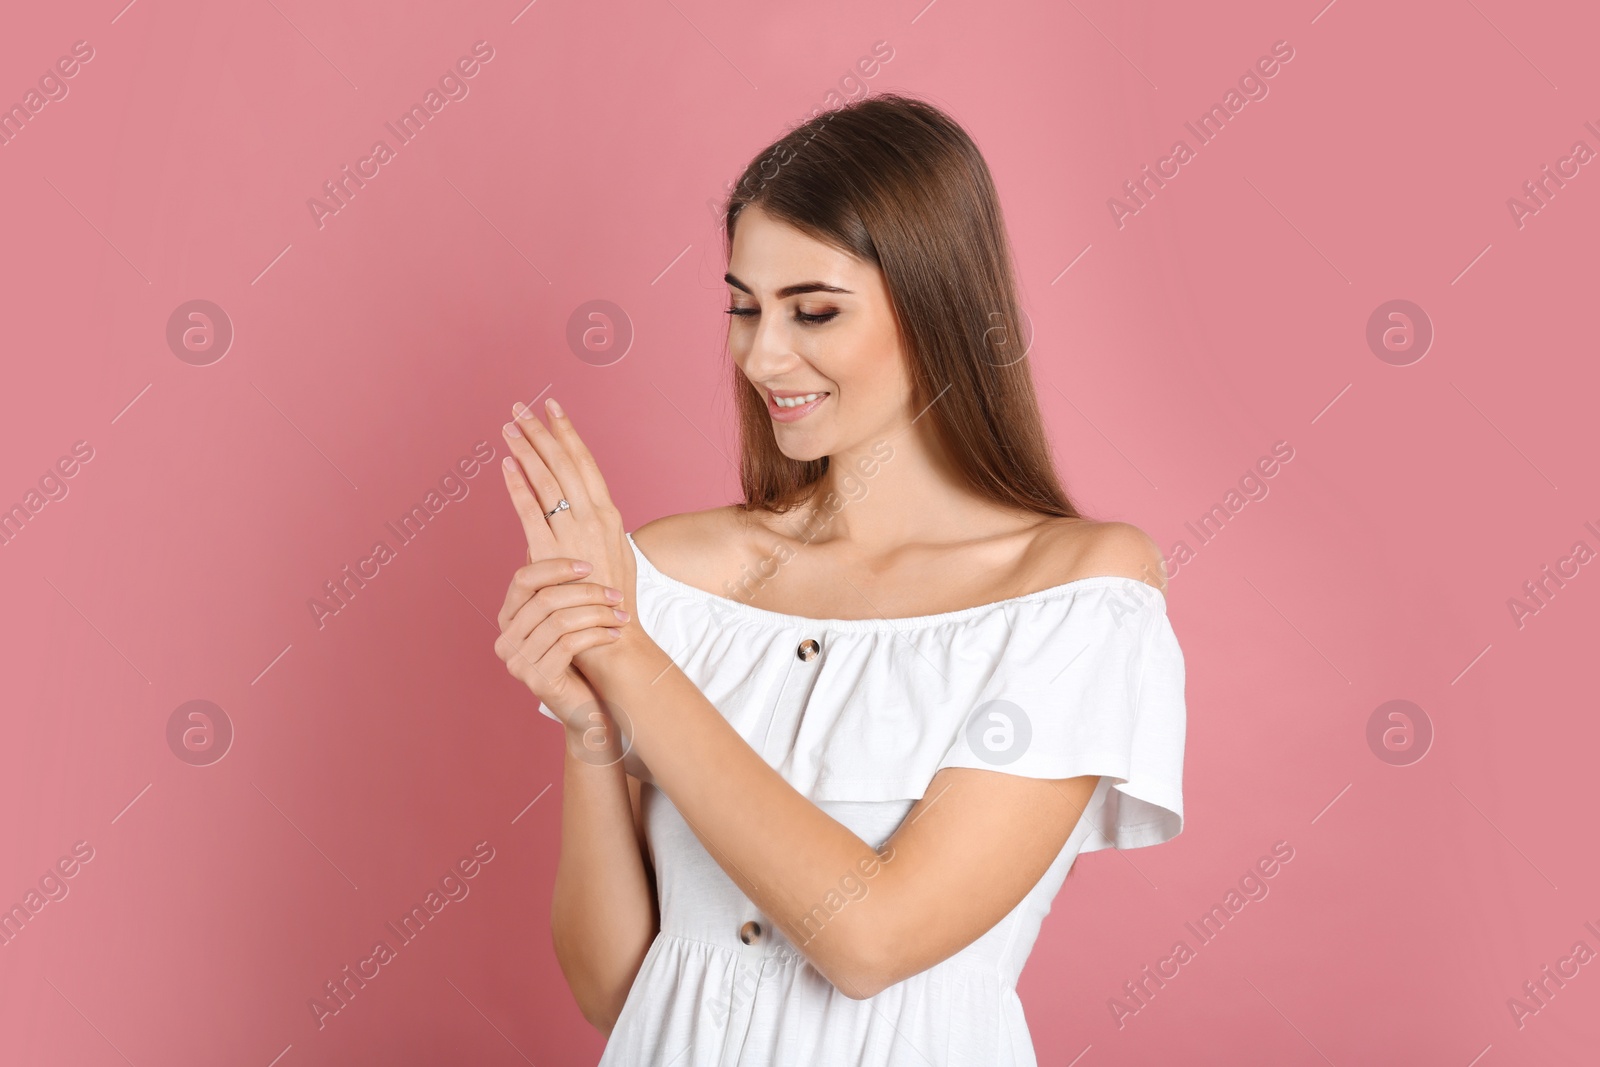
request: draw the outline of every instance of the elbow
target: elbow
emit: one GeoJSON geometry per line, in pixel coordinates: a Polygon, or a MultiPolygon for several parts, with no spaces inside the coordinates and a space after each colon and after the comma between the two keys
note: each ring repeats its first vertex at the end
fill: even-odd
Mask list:
{"type": "Polygon", "coordinates": [[[580,1001],[580,1010],[587,1021],[604,1037],[608,1040],[620,1013],[620,1004],[613,1011],[611,1005],[605,1005],[603,1008],[593,1003],[585,1003],[580,1001]]]}
{"type": "Polygon", "coordinates": [[[847,981],[843,984],[835,983],[835,988],[849,999],[860,1001],[866,1000],[877,995],[890,983],[879,984],[872,982],[847,981]]]}
{"type": "Polygon", "coordinates": [[[619,1017],[626,998],[626,990],[619,991],[601,987],[598,983],[587,985],[573,981],[569,975],[568,982],[574,998],[584,1019],[605,1037],[609,1036],[619,1017]]]}
{"type": "Polygon", "coordinates": [[[597,967],[592,955],[565,943],[558,928],[553,928],[553,939],[556,958],[570,991],[583,1017],[604,1036],[608,1038],[619,1017],[637,971],[637,964],[627,973],[608,972],[597,967]]]}
{"type": "Polygon", "coordinates": [[[829,979],[835,988],[843,995],[852,1000],[861,1001],[872,998],[903,979],[902,977],[893,977],[880,970],[874,969],[858,969],[829,979]]]}
{"type": "Polygon", "coordinates": [[[835,959],[829,961],[827,969],[821,972],[844,997],[858,1001],[867,1000],[909,976],[898,972],[897,962],[875,946],[863,943],[859,939],[835,959]]]}

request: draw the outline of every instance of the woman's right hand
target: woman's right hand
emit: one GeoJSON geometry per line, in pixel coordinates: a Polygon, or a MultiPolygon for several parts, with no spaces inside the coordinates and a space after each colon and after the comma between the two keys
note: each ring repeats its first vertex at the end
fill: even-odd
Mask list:
{"type": "Polygon", "coordinates": [[[518,678],[571,729],[586,729],[599,705],[599,697],[572,661],[576,653],[617,640],[625,623],[617,617],[615,605],[621,598],[620,594],[601,585],[578,580],[592,568],[584,561],[554,556],[516,569],[497,619],[501,632],[494,645],[496,654],[505,662],[509,673],[518,678]]]}

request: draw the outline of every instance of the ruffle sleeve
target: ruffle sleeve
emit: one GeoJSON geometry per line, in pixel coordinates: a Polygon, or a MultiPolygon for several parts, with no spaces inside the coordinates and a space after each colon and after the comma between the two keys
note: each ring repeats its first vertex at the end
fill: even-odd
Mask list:
{"type": "Polygon", "coordinates": [[[1111,780],[1102,803],[1085,813],[1093,825],[1080,851],[1133,848],[1166,842],[1180,833],[1183,825],[1182,777],[1186,735],[1185,664],[1160,591],[1140,581],[1102,580],[1072,597],[1065,612],[1047,613],[1012,631],[1001,664],[964,719],[936,769],[964,766],[1050,780],[1097,774],[1111,780]]]}
{"type": "MultiPolygon", "coordinates": [[[[1104,779],[1084,817],[1088,824],[1080,851],[1151,846],[1178,836],[1183,826],[1182,775],[1186,736],[1185,665],[1162,592],[1132,577],[1094,576],[991,605],[908,619],[821,620],[778,614],[726,599],[659,574],[634,545],[639,567],[637,614],[642,625],[748,743],[797,790],[817,803],[911,803],[926,795],[932,779],[944,767],[964,767],[1053,780],[1096,774],[1104,779]]],[[[629,772],[649,782],[649,771],[629,752],[629,772]]],[[[541,701],[540,714],[558,719],[541,701]]]]}

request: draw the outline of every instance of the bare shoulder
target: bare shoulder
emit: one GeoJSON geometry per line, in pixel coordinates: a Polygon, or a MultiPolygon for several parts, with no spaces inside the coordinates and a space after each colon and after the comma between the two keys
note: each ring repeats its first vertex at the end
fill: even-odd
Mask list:
{"type": "Polygon", "coordinates": [[[658,571],[692,585],[701,585],[713,576],[726,573],[727,568],[724,558],[739,532],[749,528],[749,522],[742,510],[732,504],[696,511],[664,516],[640,525],[631,535],[639,550],[658,571]]]}
{"type": "Polygon", "coordinates": [[[1063,583],[1096,576],[1116,576],[1136,579],[1165,592],[1166,579],[1162,555],[1155,541],[1139,527],[1126,522],[1095,522],[1083,520],[1064,520],[1050,526],[1041,538],[1046,546],[1045,555],[1057,582],[1063,583]]]}

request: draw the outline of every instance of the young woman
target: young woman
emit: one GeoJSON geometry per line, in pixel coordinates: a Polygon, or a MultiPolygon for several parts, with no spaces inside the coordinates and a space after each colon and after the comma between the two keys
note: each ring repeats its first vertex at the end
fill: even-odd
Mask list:
{"type": "Polygon", "coordinates": [[[547,425],[519,406],[508,426],[507,486],[531,546],[501,608],[496,652],[567,730],[561,850],[551,919],[557,956],[584,1016],[610,1036],[602,1064],[1032,1065],[1036,1060],[1015,984],[1056,893],[1079,852],[1164,843],[1182,830],[1184,661],[1167,617],[1160,553],[1138,528],[1080,517],[1054,474],[1021,338],[1009,249],[991,176],[972,140],[939,109],[893,94],[866,99],[807,121],[750,164],[726,208],[732,381],[740,418],[743,503],[651,521],[628,535],[593,458],[553,398],[547,425]]]}

